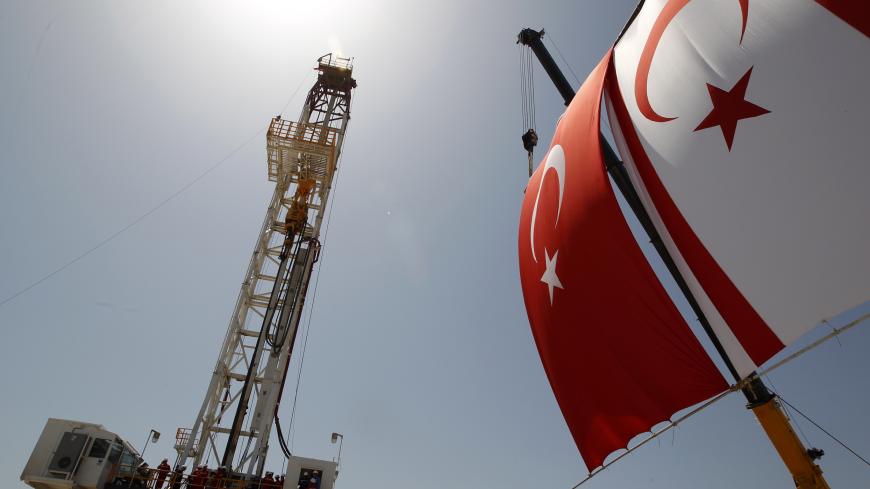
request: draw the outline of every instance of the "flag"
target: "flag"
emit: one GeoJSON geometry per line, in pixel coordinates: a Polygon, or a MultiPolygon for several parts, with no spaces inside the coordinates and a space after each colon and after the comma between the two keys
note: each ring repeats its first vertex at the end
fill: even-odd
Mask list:
{"type": "Polygon", "coordinates": [[[546,157],[529,181],[521,209],[518,246],[521,283],[530,324],[546,374],[573,437],[589,470],[601,465],[608,454],[627,445],[631,438],[670,418],[674,412],[715,395],[726,388],[726,384],[657,279],[623,217],[606,173],[600,143],[600,100],[611,57],[609,52],[588,78],[561,119],[546,157]]]}
{"type": "Polygon", "coordinates": [[[647,0],[615,46],[614,60],[606,81],[608,115],[618,147],[633,182],[680,271],[741,377],[746,375],[823,320],[860,305],[870,299],[870,202],[867,189],[870,173],[866,140],[869,133],[870,98],[866,91],[870,74],[870,9],[864,1],[756,0],[647,0]]]}

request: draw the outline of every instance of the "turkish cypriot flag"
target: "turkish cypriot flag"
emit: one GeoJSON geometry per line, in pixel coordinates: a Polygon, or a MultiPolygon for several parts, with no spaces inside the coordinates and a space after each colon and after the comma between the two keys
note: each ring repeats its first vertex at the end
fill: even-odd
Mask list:
{"type": "Polygon", "coordinates": [[[614,65],[605,88],[610,122],[633,181],[684,276],[740,374],[745,375],[821,321],[865,303],[870,297],[870,156],[868,151],[870,103],[870,17],[866,1],[800,0],[647,0],[614,48],[614,65]]]}

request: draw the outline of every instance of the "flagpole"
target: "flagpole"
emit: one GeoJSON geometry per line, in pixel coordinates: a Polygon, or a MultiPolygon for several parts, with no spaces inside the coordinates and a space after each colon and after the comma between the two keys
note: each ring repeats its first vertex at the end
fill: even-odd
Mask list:
{"type": "MultiPolygon", "coordinates": [[[[639,196],[622,162],[603,135],[599,134],[606,169],[645,231],[658,254],[692,309],[703,329],[738,386],[742,385],[741,389],[748,402],[746,407],[753,412],[793,477],[797,489],[830,489],[822,474],[822,469],[813,461],[820,456],[817,449],[807,450],[792,429],[788,418],[776,398],[754,371],[744,379],[739,374],[701,308],[654,225],[639,196]]],[[[573,99],[575,92],[543,43],[544,30],[536,31],[527,27],[518,34],[518,42],[531,48],[563,99],[567,107],[573,99]]]]}

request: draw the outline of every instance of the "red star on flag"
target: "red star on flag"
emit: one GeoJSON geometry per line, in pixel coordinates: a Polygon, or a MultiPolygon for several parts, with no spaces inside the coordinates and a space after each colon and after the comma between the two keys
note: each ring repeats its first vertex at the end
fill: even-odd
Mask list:
{"type": "Polygon", "coordinates": [[[760,116],[770,112],[770,111],[745,100],[745,95],[752,70],[752,66],[728,92],[708,83],[707,87],[713,106],[711,111],[694,131],[700,130],[716,126],[720,127],[729,150],[731,150],[738,120],[760,116]]]}

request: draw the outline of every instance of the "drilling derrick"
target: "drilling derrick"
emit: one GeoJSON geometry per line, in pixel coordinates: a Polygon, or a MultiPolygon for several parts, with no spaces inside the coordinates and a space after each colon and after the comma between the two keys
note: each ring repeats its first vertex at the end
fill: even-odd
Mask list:
{"type": "Polygon", "coordinates": [[[328,54],[317,60],[317,80],[309,92],[298,121],[283,120],[280,115],[272,119],[267,135],[267,176],[276,186],[202,405],[191,429],[179,429],[176,447],[179,453],[178,463],[199,466],[210,458],[238,474],[262,476],[270,437],[300,322],[313,268],[320,255],[320,230],[350,115],[351,91],[356,87],[350,60],[328,54]]]}

